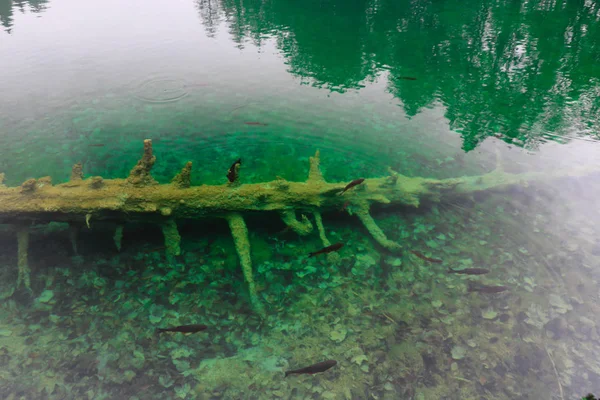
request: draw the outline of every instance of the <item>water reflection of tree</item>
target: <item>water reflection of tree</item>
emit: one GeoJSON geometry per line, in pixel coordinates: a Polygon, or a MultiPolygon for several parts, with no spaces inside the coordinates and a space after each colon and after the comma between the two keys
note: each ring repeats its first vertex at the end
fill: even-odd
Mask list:
{"type": "MultiPolygon", "coordinates": [[[[463,133],[465,149],[473,149],[486,135],[499,134],[530,141],[534,132],[554,131],[584,121],[587,129],[599,129],[600,116],[600,7],[593,2],[567,1],[560,4],[555,2],[515,0],[481,0],[440,2],[433,0],[400,1],[396,0],[310,0],[299,2],[288,0],[221,0],[210,18],[200,13],[208,30],[225,21],[234,40],[242,46],[245,40],[259,44],[266,37],[274,37],[288,60],[291,73],[312,79],[314,84],[340,90],[360,87],[363,82],[387,71],[390,92],[400,99],[409,116],[438,100],[444,103],[452,126],[463,133]],[[403,80],[404,76],[415,76],[417,81],[403,80]]],[[[209,0],[199,0],[199,4],[206,4],[209,0]]]]}
{"type": "Polygon", "coordinates": [[[219,23],[222,21],[221,14],[220,0],[197,0],[196,5],[199,11],[200,16],[207,31],[208,37],[214,37],[217,31],[219,23]]]}
{"type": "Polygon", "coordinates": [[[38,13],[44,11],[47,7],[48,0],[0,0],[0,24],[5,27],[6,32],[11,33],[13,25],[13,19],[14,9],[18,9],[23,13],[30,9],[31,12],[38,13]]]}

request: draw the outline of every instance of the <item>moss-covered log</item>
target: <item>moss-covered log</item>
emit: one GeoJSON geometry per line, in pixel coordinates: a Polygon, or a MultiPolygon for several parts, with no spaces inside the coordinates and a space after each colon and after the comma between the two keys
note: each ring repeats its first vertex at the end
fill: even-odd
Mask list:
{"type": "MultiPolygon", "coordinates": [[[[158,184],[151,175],[151,169],[157,159],[153,156],[151,139],[144,140],[143,155],[126,179],[103,179],[99,177],[84,179],[80,164],[74,165],[70,182],[54,185],[49,177],[28,180],[18,187],[7,187],[1,184],[5,175],[0,174],[0,223],[8,223],[23,227],[31,224],[59,221],[69,222],[74,226],[92,226],[94,221],[101,220],[112,221],[119,225],[116,243],[120,247],[123,223],[133,220],[153,221],[162,226],[167,236],[177,239],[168,241],[172,246],[167,249],[170,257],[179,253],[179,237],[176,233],[176,220],[221,216],[241,229],[241,213],[267,211],[276,211],[290,228],[299,234],[306,235],[313,231],[313,225],[305,215],[314,215],[322,241],[327,244],[320,215],[324,212],[350,206],[378,243],[392,251],[400,249],[401,245],[388,239],[369,214],[370,207],[375,204],[418,207],[422,200],[439,200],[446,194],[467,194],[515,184],[520,185],[533,181],[547,180],[559,176],[579,176],[586,175],[599,169],[583,168],[555,173],[535,172],[516,174],[506,173],[500,166],[488,174],[447,179],[435,179],[405,176],[391,170],[389,176],[377,178],[366,178],[364,182],[341,194],[347,183],[332,183],[325,181],[319,168],[320,156],[318,151],[310,160],[308,179],[304,182],[291,182],[279,177],[271,182],[233,185],[225,182],[221,185],[190,186],[191,163],[187,163],[170,184],[158,184]],[[232,215],[240,216],[232,221],[232,215]]],[[[27,245],[26,232],[19,230],[19,283],[28,286],[27,245]]],[[[245,256],[243,235],[237,235],[236,245],[240,254],[253,299],[257,298],[252,288],[251,266],[245,256]]]]}
{"type": "MultiPolygon", "coordinates": [[[[305,182],[290,182],[280,178],[270,182],[246,184],[235,187],[226,184],[183,187],[177,184],[155,184],[146,170],[142,173],[134,176],[144,175],[145,185],[126,179],[104,179],[102,187],[92,188],[91,178],[52,185],[46,177],[32,183],[28,179],[26,187],[0,187],[0,223],[19,223],[60,221],[85,223],[86,215],[91,214],[91,220],[111,220],[119,223],[135,219],[164,221],[168,219],[213,217],[233,212],[278,211],[287,216],[294,211],[309,214],[315,211],[339,210],[347,201],[357,205],[369,205],[373,203],[400,205],[418,207],[423,199],[438,199],[447,193],[470,193],[498,187],[548,179],[557,175],[536,172],[517,174],[494,171],[483,175],[446,179],[435,179],[405,176],[395,173],[387,177],[365,179],[364,183],[339,196],[346,183],[331,183],[318,179],[312,179],[305,182]]],[[[581,169],[561,172],[568,176],[589,174],[590,170],[581,169]]]]}

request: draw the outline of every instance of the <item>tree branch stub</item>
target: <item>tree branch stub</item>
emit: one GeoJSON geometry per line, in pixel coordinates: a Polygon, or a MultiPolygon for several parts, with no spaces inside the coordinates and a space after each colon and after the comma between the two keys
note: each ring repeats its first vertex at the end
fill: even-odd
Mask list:
{"type": "Polygon", "coordinates": [[[134,167],[133,167],[127,180],[131,184],[136,186],[153,185],[157,183],[150,174],[152,168],[156,160],[156,156],[153,155],[152,143],[152,139],[144,139],[144,151],[142,157],[134,167]]]}

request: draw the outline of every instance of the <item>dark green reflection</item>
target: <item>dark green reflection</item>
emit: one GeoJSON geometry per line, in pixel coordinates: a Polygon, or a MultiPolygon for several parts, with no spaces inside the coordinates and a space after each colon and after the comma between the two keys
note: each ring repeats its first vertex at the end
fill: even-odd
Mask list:
{"type": "Polygon", "coordinates": [[[198,0],[202,22],[210,33],[224,20],[235,42],[242,46],[246,40],[260,46],[267,37],[275,37],[277,45],[286,57],[290,72],[318,86],[338,91],[358,88],[386,74],[388,91],[401,101],[407,114],[412,117],[424,108],[439,102],[445,104],[452,129],[462,132],[464,150],[471,150],[486,136],[495,135],[518,144],[522,142],[534,143],[548,133],[571,133],[588,134],[598,128],[600,119],[600,37],[599,6],[594,2],[572,1],[554,2],[455,0],[451,1],[345,0],[320,1],[264,0],[198,0]]]}
{"type": "Polygon", "coordinates": [[[22,12],[29,11],[38,13],[46,9],[48,0],[0,0],[0,23],[5,28],[6,32],[11,33],[13,25],[13,15],[16,10],[22,12]]]}

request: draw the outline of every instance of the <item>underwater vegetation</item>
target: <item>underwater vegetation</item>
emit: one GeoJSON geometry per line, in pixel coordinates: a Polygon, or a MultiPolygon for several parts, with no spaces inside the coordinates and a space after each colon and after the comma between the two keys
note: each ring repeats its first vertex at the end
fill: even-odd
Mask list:
{"type": "Polygon", "coordinates": [[[149,173],[156,160],[147,141],[144,152],[127,180],[85,178],[77,165],[69,182],[55,185],[48,179],[0,190],[3,221],[1,267],[0,390],[6,398],[247,399],[259,398],[400,399],[460,398],[465,399],[565,398],[591,390],[600,377],[599,330],[594,321],[598,275],[592,268],[600,255],[595,238],[600,237],[593,218],[572,220],[575,228],[563,227],[571,239],[565,243],[556,230],[555,215],[527,207],[529,201],[553,196],[552,180],[579,179],[590,189],[599,185],[582,171],[554,173],[507,173],[498,168],[487,175],[440,180],[406,177],[392,171],[387,178],[369,178],[340,196],[347,183],[327,183],[318,169],[319,154],[312,158],[307,182],[243,183],[244,169],[239,169],[239,179],[228,183],[224,166],[222,186],[188,186],[191,169],[189,162],[171,184],[156,184],[149,173]],[[527,191],[510,189],[527,180],[527,191]],[[305,367],[307,374],[285,374],[305,367]],[[330,248],[321,255],[308,257],[309,253],[330,248]],[[339,208],[350,198],[352,203],[342,212],[339,208]],[[242,265],[244,281],[235,269],[242,265]]]}

